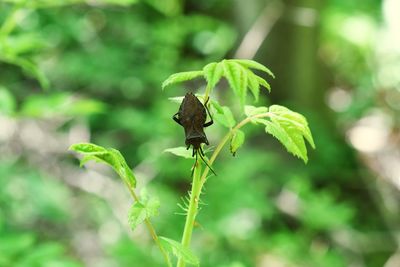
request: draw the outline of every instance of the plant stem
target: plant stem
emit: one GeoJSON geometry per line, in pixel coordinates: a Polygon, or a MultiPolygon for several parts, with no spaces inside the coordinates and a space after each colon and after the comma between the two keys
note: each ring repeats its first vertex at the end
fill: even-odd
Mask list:
{"type": "MultiPolygon", "coordinates": [[[[150,234],[157,245],[163,256],[166,262],[168,267],[172,267],[172,265],[168,254],[163,247],[160,242],[157,234],[154,227],[148,218],[147,217],[144,221],[147,228],[150,233],[150,234]]],[[[129,182],[124,179],[123,179],[132,197],[136,202],[140,202],[140,201],[133,188],[134,188],[129,182]]]]}
{"type": "MultiPolygon", "coordinates": [[[[200,164],[196,163],[194,172],[189,204],[188,210],[181,243],[184,248],[189,248],[195,220],[198,210],[198,206],[203,185],[205,184],[209,168],[205,168],[200,178],[201,169],[200,171],[200,164]]],[[[257,118],[261,118],[270,116],[270,113],[262,113],[247,118],[243,120],[239,123],[226,134],[220,142],[214,151],[208,163],[210,167],[211,166],[221,151],[224,146],[232,136],[234,132],[242,127],[253,119],[257,118]]],[[[177,267],[184,267],[185,263],[182,258],[178,259],[177,267]]]]}
{"type": "MultiPolygon", "coordinates": [[[[198,207],[201,191],[202,186],[200,178],[201,170],[200,162],[196,161],[194,168],[192,186],[190,196],[189,206],[187,212],[185,225],[184,229],[181,243],[184,248],[189,248],[192,234],[196,216],[198,211],[198,207]]],[[[177,267],[184,267],[185,263],[183,259],[179,258],[177,263],[177,267]]]]}

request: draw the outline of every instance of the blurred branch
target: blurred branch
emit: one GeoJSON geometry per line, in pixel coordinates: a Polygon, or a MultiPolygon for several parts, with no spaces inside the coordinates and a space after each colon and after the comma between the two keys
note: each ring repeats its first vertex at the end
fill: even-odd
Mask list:
{"type": "Polygon", "coordinates": [[[266,5],[254,23],[249,30],[245,35],[238,48],[234,54],[234,58],[245,58],[249,59],[253,58],[270,32],[272,28],[278,20],[282,15],[283,11],[283,4],[279,1],[272,1],[266,5]]]}

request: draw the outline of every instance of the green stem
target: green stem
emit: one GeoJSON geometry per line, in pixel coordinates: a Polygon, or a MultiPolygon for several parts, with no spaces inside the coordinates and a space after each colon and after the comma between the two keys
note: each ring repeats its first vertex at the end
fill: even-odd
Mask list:
{"type": "MultiPolygon", "coordinates": [[[[206,181],[207,175],[209,171],[209,168],[205,168],[200,178],[201,171],[198,162],[195,167],[194,175],[192,185],[188,210],[181,243],[184,248],[189,248],[195,220],[198,210],[198,206],[202,189],[206,181]]],[[[211,166],[221,151],[224,146],[229,140],[232,136],[234,132],[242,127],[253,119],[257,118],[261,118],[270,116],[270,113],[263,113],[248,117],[240,122],[225,135],[214,151],[208,163],[211,166]]],[[[178,259],[177,267],[184,267],[185,263],[182,258],[178,259]]]]}
{"type": "MultiPolygon", "coordinates": [[[[197,161],[194,167],[193,178],[192,186],[190,195],[189,206],[187,212],[185,225],[181,242],[183,247],[189,248],[194,225],[196,216],[198,211],[198,207],[201,191],[202,186],[200,178],[201,170],[199,161],[197,161]]],[[[183,259],[179,258],[177,263],[177,267],[184,267],[185,263],[183,259]]]]}
{"type": "MultiPolygon", "coordinates": [[[[144,222],[151,236],[155,242],[162,254],[166,262],[168,267],[172,267],[171,261],[170,260],[169,255],[161,244],[159,240],[158,236],[152,224],[148,218],[146,218],[144,222]]],[[[140,202],[140,201],[133,188],[134,188],[129,182],[124,179],[124,181],[132,197],[136,202],[140,202]]]]}

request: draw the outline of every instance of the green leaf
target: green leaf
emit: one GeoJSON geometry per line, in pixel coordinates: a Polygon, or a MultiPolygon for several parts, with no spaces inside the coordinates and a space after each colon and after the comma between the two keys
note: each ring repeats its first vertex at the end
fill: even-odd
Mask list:
{"type": "Polygon", "coordinates": [[[223,106],[222,108],[221,106],[222,113],[220,112],[214,113],[213,118],[219,123],[228,128],[231,128],[235,126],[236,122],[231,111],[228,106],[223,106]]]}
{"type": "Polygon", "coordinates": [[[239,130],[236,130],[233,135],[231,141],[230,146],[230,150],[233,155],[234,157],[236,153],[236,152],[243,144],[245,139],[245,135],[243,131],[239,130]]]}
{"type": "Polygon", "coordinates": [[[249,105],[246,105],[244,110],[246,115],[246,116],[251,117],[260,114],[264,114],[268,113],[268,108],[266,107],[257,107],[249,105]]]}
{"type": "Polygon", "coordinates": [[[233,90],[236,96],[238,96],[240,100],[242,106],[244,106],[246,97],[248,80],[247,79],[247,73],[245,69],[239,64],[233,61],[229,60],[224,60],[222,61],[224,70],[224,74],[227,79],[230,86],[233,90]]]}
{"type": "Polygon", "coordinates": [[[157,198],[150,198],[146,203],[145,205],[147,217],[149,218],[155,216],[157,216],[159,213],[160,202],[159,201],[157,198]]]}
{"type": "Polygon", "coordinates": [[[178,242],[174,240],[164,237],[160,236],[160,241],[162,245],[167,251],[171,252],[179,258],[182,258],[186,263],[198,266],[199,264],[199,259],[194,255],[190,249],[184,247],[178,242]]]}
{"type": "Polygon", "coordinates": [[[233,61],[238,63],[248,68],[251,68],[263,71],[264,72],[265,72],[274,78],[276,78],[275,77],[271,70],[268,69],[268,68],[261,64],[257,62],[252,60],[242,59],[235,59],[231,61],[233,61]]]}
{"type": "Polygon", "coordinates": [[[270,121],[262,119],[257,121],[258,123],[262,123],[266,126],[265,129],[266,132],[272,135],[280,141],[290,153],[302,159],[306,164],[308,160],[307,154],[307,150],[304,139],[305,137],[314,149],[315,147],[311,134],[310,130],[308,127],[306,119],[303,116],[284,107],[276,105],[274,105],[269,108],[270,117],[270,121]]]}
{"type": "Polygon", "coordinates": [[[315,148],[315,144],[312,136],[310,128],[308,127],[308,123],[305,117],[302,115],[296,112],[294,112],[285,107],[278,105],[272,105],[270,108],[270,112],[271,112],[278,115],[283,119],[284,118],[289,120],[296,125],[299,130],[301,130],[301,131],[306,139],[310,144],[313,148],[315,148]]]}
{"type": "Polygon", "coordinates": [[[5,87],[1,86],[0,87],[0,113],[8,115],[10,115],[14,113],[16,105],[16,102],[14,97],[5,87]]]}
{"type": "Polygon", "coordinates": [[[136,187],[136,179],[131,169],[130,169],[121,153],[117,150],[112,148],[106,148],[90,143],[79,143],[71,145],[69,149],[76,152],[80,153],[84,155],[83,159],[81,161],[81,165],[82,165],[92,160],[110,165],[117,173],[121,179],[134,188],[136,187]]]}
{"type": "Polygon", "coordinates": [[[222,106],[215,100],[211,100],[210,102],[211,106],[215,111],[215,112],[223,114],[224,112],[222,106]]]}
{"type": "Polygon", "coordinates": [[[187,71],[189,72],[184,72],[176,73],[170,76],[164,81],[162,85],[162,89],[172,84],[173,84],[185,81],[191,80],[198,77],[203,75],[203,71],[187,71]]]}
{"type": "Polygon", "coordinates": [[[172,153],[173,154],[180,157],[187,158],[193,158],[192,155],[192,151],[187,149],[186,147],[177,147],[173,148],[165,149],[164,152],[172,153]]]}
{"type": "Polygon", "coordinates": [[[203,69],[205,78],[206,78],[208,85],[212,88],[214,88],[217,83],[218,83],[222,76],[224,71],[223,66],[221,63],[212,62],[214,63],[207,64],[203,69]]]}
{"type": "Polygon", "coordinates": [[[259,84],[266,88],[270,93],[271,89],[270,85],[267,81],[260,77],[256,75],[255,76],[259,84]]]}
{"type": "Polygon", "coordinates": [[[258,101],[259,97],[260,89],[260,85],[258,81],[257,77],[254,73],[249,70],[246,70],[247,72],[248,79],[248,83],[250,90],[252,93],[254,97],[256,102],[258,101]]]}
{"type": "Polygon", "coordinates": [[[285,148],[291,153],[296,156],[300,158],[305,162],[308,161],[306,148],[304,142],[302,135],[295,131],[290,130],[283,127],[279,123],[275,123],[270,121],[265,121],[265,131],[273,136],[280,141],[285,148]]]}
{"type": "Polygon", "coordinates": [[[144,220],[154,216],[157,216],[159,212],[158,212],[160,205],[160,201],[156,198],[152,198],[148,199],[147,195],[146,197],[142,198],[141,202],[135,202],[130,208],[128,214],[128,222],[132,230],[135,230],[137,226],[143,222],[144,220]]]}
{"type": "Polygon", "coordinates": [[[135,202],[130,208],[128,212],[128,222],[132,230],[135,230],[137,226],[143,222],[147,217],[147,214],[145,206],[139,202],[135,202]]]}

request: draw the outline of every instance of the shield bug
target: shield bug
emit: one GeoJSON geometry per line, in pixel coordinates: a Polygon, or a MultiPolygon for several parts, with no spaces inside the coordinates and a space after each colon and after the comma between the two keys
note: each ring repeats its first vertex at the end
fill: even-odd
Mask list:
{"type": "Polygon", "coordinates": [[[184,128],[185,134],[185,143],[188,150],[192,145],[193,149],[193,156],[196,156],[196,163],[197,161],[197,156],[199,154],[204,163],[209,167],[211,171],[215,174],[215,173],[212,169],[207,163],[203,157],[204,153],[201,147],[201,143],[209,144],[206,134],[204,132],[204,128],[209,126],[213,124],[213,120],[211,116],[207,107],[208,98],[204,105],[200,102],[198,98],[192,93],[187,93],[184,98],[177,113],[173,115],[173,119],[184,128]],[[207,116],[207,112],[210,117],[210,121],[206,123],[207,116]]]}

